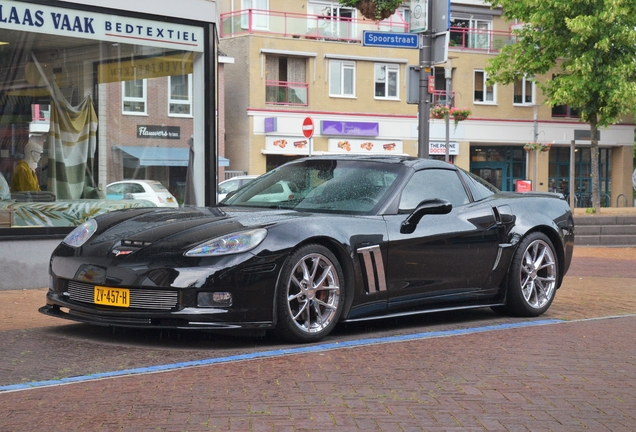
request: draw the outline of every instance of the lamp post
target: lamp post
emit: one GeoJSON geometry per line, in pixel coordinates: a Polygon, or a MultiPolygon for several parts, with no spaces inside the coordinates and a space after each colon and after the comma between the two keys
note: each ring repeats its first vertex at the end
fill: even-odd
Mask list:
{"type": "MultiPolygon", "coordinates": [[[[451,82],[452,74],[452,61],[449,57],[444,66],[445,76],[446,105],[450,108],[452,107],[452,80],[451,82]]],[[[450,160],[450,141],[449,137],[450,133],[450,114],[445,115],[445,132],[446,136],[445,149],[445,161],[448,163],[450,160]]]]}
{"type": "Polygon", "coordinates": [[[539,105],[535,104],[533,107],[533,117],[534,121],[533,130],[533,142],[535,145],[533,167],[534,175],[533,177],[532,190],[536,192],[537,174],[537,165],[538,159],[536,146],[538,139],[539,132],[538,131],[538,117],[539,105]]]}

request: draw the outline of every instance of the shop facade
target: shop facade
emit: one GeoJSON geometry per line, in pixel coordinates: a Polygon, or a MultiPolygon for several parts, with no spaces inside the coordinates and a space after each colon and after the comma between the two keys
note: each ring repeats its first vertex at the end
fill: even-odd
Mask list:
{"type": "Polygon", "coordinates": [[[204,0],[183,0],[177,5],[170,1],[113,0],[108,2],[92,0],[36,1],[0,1],[0,182],[7,187],[0,188],[0,239],[5,245],[0,253],[0,271],[6,276],[10,267],[23,269],[3,283],[10,284],[29,272],[30,249],[42,254],[84,220],[102,213],[123,208],[152,206],[148,201],[129,199],[107,199],[107,185],[125,179],[158,180],[176,196],[183,205],[209,205],[215,202],[217,165],[207,162],[217,160],[217,80],[218,60],[216,18],[216,3],[204,0]],[[20,255],[28,262],[21,266],[20,255]]]}

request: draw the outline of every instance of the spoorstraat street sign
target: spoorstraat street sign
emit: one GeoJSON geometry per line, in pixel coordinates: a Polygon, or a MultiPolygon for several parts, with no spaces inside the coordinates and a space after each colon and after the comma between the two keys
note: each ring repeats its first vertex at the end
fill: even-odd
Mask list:
{"type": "Polygon", "coordinates": [[[419,48],[418,39],[418,35],[409,33],[384,32],[378,31],[363,31],[363,38],[362,42],[363,46],[375,46],[399,48],[410,48],[415,49],[419,48]]]}

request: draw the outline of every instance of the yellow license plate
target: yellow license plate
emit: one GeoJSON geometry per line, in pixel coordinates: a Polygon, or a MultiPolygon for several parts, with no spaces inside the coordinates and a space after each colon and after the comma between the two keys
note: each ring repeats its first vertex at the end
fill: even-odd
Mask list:
{"type": "Polygon", "coordinates": [[[95,286],[94,291],[94,303],[104,305],[124,307],[130,307],[130,290],[122,288],[113,288],[109,287],[95,286]]]}

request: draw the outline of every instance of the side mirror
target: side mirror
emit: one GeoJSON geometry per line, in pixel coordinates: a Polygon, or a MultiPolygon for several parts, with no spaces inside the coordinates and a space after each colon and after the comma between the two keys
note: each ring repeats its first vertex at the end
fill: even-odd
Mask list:
{"type": "Polygon", "coordinates": [[[405,234],[409,234],[413,233],[423,216],[429,214],[448,214],[452,209],[452,204],[446,200],[438,199],[429,199],[421,202],[405,220],[402,224],[400,229],[400,233],[405,234]]]}

